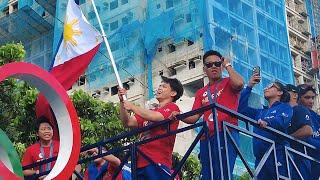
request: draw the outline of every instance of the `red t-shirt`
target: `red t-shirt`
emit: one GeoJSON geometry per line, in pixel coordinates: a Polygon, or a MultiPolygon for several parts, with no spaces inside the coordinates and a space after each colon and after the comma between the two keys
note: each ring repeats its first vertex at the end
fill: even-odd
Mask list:
{"type": "MultiPolygon", "coordinates": [[[[166,166],[171,169],[172,163],[172,154],[175,141],[175,135],[173,135],[168,137],[159,139],[139,146],[139,149],[151,159],[156,163],[159,163],[166,166]]],[[[175,103],[171,102],[160,108],[153,109],[153,111],[160,112],[166,120],[170,116],[173,111],[181,112],[175,103]]],[[[159,135],[167,133],[167,126],[165,125],[160,127],[144,132],[139,135],[141,140],[150,138],[159,135]]],[[[154,122],[149,121],[142,119],[142,117],[135,115],[138,123],[138,127],[144,127],[153,124],[154,122]]],[[[150,163],[146,160],[138,153],[137,160],[137,167],[140,168],[147,166],[150,163]]],[[[170,123],[170,130],[173,131],[177,129],[180,121],[175,121],[170,123]]]]}
{"type": "MultiPolygon", "coordinates": [[[[210,86],[210,91],[212,95],[212,99],[214,99],[214,94],[216,90],[216,86],[218,85],[216,102],[221,105],[233,110],[237,111],[238,107],[238,103],[240,94],[240,91],[237,91],[232,88],[230,82],[230,78],[224,78],[219,82],[217,82],[210,86]]],[[[194,110],[210,104],[209,101],[207,94],[208,85],[206,85],[206,86],[198,90],[195,95],[195,99],[192,110],[194,110]]],[[[238,125],[238,121],[237,118],[232,117],[229,115],[223,112],[219,111],[217,111],[218,123],[219,127],[219,131],[221,131],[222,125],[222,121],[225,121],[232,124],[237,125],[238,125]]],[[[204,121],[209,122],[208,124],[210,133],[210,135],[213,135],[214,130],[214,126],[212,112],[213,111],[209,110],[205,112],[204,113],[204,121]]]]}
{"type": "MultiPolygon", "coordinates": [[[[40,149],[40,143],[35,143],[27,148],[26,151],[23,156],[22,161],[22,166],[25,166],[39,161],[42,160],[49,158],[50,154],[50,146],[48,147],[43,147],[45,156],[42,155],[40,149]]],[[[53,150],[52,157],[54,157],[58,155],[59,149],[59,141],[57,141],[53,140],[53,150]]],[[[46,171],[47,164],[43,164],[45,165],[42,165],[42,170],[45,171],[46,171]]],[[[54,160],[51,164],[50,170],[54,166],[55,162],[54,160]]],[[[39,167],[35,167],[34,169],[39,171],[39,167]]]]}

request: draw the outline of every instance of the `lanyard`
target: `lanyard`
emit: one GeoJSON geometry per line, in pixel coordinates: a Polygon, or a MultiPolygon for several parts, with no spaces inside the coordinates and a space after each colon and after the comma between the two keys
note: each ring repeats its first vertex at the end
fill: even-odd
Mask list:
{"type": "MultiPolygon", "coordinates": [[[[51,142],[50,145],[50,153],[48,158],[46,156],[44,152],[44,149],[42,145],[41,144],[40,142],[40,152],[43,156],[44,159],[48,159],[51,158],[53,155],[53,142],[51,142]]],[[[45,168],[45,171],[49,171],[51,168],[51,162],[47,163],[45,166],[44,164],[45,168]]],[[[43,173],[42,168],[42,164],[39,169],[40,174],[42,171],[43,173]]]]}
{"type": "Polygon", "coordinates": [[[212,95],[210,89],[210,84],[208,84],[207,94],[208,98],[208,99],[210,103],[211,104],[215,102],[216,102],[217,98],[218,88],[222,80],[221,78],[220,81],[219,79],[216,85],[214,94],[214,98],[212,100],[212,95]]]}

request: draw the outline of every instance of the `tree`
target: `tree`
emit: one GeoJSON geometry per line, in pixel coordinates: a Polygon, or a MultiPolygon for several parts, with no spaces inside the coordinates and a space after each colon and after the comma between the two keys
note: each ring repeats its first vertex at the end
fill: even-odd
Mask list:
{"type": "MultiPolygon", "coordinates": [[[[81,90],[79,91],[75,91],[71,97],[78,114],[80,121],[82,133],[82,141],[83,145],[90,144],[94,143],[100,140],[110,138],[119,134],[127,130],[123,125],[119,117],[119,106],[120,105],[108,102],[104,102],[98,99],[93,98],[93,97],[81,90]]],[[[113,146],[123,145],[124,143],[132,140],[132,138],[117,142],[113,146]]]]}
{"type": "MultiPolygon", "coordinates": [[[[182,179],[189,180],[201,179],[200,178],[200,174],[201,168],[200,163],[197,157],[193,154],[191,154],[187,159],[187,160],[181,170],[180,177],[182,174],[182,179]]],[[[178,153],[173,153],[173,168],[174,168],[178,165],[179,161],[183,158],[178,153]]]]}
{"type": "MultiPolygon", "coordinates": [[[[11,78],[7,79],[0,84],[0,128],[5,131],[10,138],[14,143],[19,153],[23,152],[25,148],[25,144],[19,142],[27,142],[35,140],[35,135],[29,131],[32,129],[32,123],[35,116],[34,111],[34,104],[37,91],[26,84],[26,83],[11,78]]],[[[20,43],[10,43],[0,47],[0,65],[1,65],[15,61],[20,61],[24,59],[25,53],[24,46],[20,43]]]]}
{"type": "Polygon", "coordinates": [[[12,62],[22,61],[25,56],[25,52],[24,47],[22,43],[7,43],[9,44],[3,45],[0,48],[0,65],[2,65],[7,63],[12,62]]]}

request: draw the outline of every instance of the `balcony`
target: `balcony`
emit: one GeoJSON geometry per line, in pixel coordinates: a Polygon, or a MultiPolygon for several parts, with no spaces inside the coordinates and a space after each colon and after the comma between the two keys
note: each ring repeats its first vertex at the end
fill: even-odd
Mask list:
{"type": "Polygon", "coordinates": [[[6,15],[1,18],[0,19],[0,44],[4,44],[5,43],[14,41],[17,42],[26,42],[34,38],[39,37],[39,35],[44,34],[51,30],[52,30],[53,26],[43,17],[36,12],[33,8],[27,5],[10,14],[6,15]]]}
{"type": "Polygon", "coordinates": [[[56,1],[58,0],[36,0],[36,2],[44,8],[47,12],[53,16],[55,16],[56,8],[55,9],[56,5],[56,1]]]}

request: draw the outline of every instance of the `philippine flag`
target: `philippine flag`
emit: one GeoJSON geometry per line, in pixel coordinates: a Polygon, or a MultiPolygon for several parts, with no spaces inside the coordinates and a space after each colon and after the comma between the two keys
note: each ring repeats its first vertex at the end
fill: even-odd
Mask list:
{"type": "MultiPolygon", "coordinates": [[[[84,72],[97,52],[99,48],[102,41],[102,37],[100,33],[92,26],[89,23],[83,14],[79,6],[75,2],[74,0],[69,0],[67,6],[65,19],[64,23],[63,38],[60,45],[56,55],[54,59],[53,65],[50,73],[54,75],[56,78],[63,86],[66,90],[70,89],[72,86],[84,72]]],[[[36,113],[37,117],[44,116],[51,120],[52,124],[56,124],[50,107],[44,96],[40,95],[37,100],[36,105],[36,113]]],[[[54,131],[54,138],[57,139],[58,137],[58,132],[54,131]]],[[[57,130],[56,126],[53,130],[57,130]]]]}

